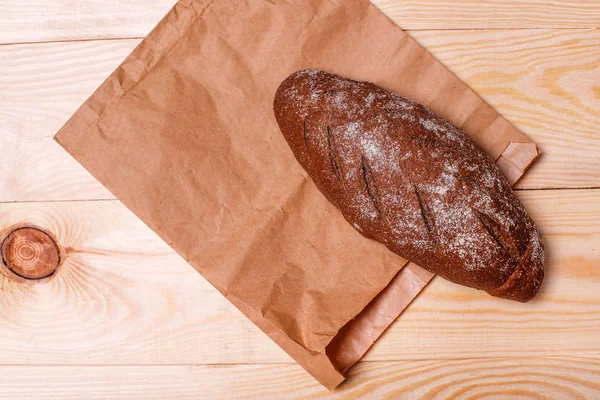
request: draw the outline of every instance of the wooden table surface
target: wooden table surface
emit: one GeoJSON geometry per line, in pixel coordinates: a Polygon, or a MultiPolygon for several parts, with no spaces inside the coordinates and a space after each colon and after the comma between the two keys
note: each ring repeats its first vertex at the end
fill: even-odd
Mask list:
{"type": "Polygon", "coordinates": [[[546,279],[539,297],[526,305],[505,301],[436,278],[354,369],[346,383],[331,394],[308,375],[118,201],[51,139],[57,130],[172,6],[175,0],[0,0],[0,231],[16,224],[35,224],[51,232],[70,254],[54,278],[44,282],[27,282],[3,278],[0,287],[0,398],[221,398],[352,398],[361,396],[376,398],[515,398],[600,399],[600,29],[600,0],[377,0],[376,4],[510,120],[538,143],[544,155],[518,185],[518,194],[543,232],[547,251],[546,279]]]}

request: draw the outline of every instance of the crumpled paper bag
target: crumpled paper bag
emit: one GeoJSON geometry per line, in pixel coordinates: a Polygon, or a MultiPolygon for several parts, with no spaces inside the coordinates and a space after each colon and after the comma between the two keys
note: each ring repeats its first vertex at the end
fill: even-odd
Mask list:
{"type": "Polygon", "coordinates": [[[344,380],[344,372],[353,365],[429,281],[433,275],[387,250],[383,245],[363,238],[319,192],[295,160],[275,122],[271,106],[278,84],[291,73],[302,68],[321,69],[359,80],[367,80],[422,103],[463,129],[485,148],[514,183],[538,154],[536,146],[366,0],[291,0],[287,1],[247,0],[180,0],[160,23],[72,117],[55,137],[59,143],[249,318],[327,388],[333,388],[344,380]]]}

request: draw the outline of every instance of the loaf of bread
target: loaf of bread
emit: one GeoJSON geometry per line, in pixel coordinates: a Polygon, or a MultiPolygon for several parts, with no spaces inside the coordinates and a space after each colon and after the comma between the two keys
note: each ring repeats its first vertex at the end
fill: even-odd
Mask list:
{"type": "Polygon", "coordinates": [[[322,193],[362,235],[382,243],[395,253],[453,282],[486,291],[494,296],[525,302],[533,298],[539,290],[544,274],[544,252],[540,233],[492,159],[466,134],[425,107],[371,83],[355,81],[317,70],[302,70],[291,75],[278,88],[274,102],[274,110],[277,122],[294,155],[322,193]]]}

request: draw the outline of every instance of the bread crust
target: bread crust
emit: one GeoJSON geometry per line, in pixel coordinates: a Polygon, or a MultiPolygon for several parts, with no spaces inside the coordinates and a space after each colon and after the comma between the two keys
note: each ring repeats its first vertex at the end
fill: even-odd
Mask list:
{"type": "Polygon", "coordinates": [[[274,112],[280,128],[296,158],[325,196],[362,235],[384,244],[392,251],[453,282],[485,291],[495,296],[525,302],[534,297],[540,288],[544,273],[544,251],[540,233],[492,159],[466,134],[425,107],[368,82],[359,82],[317,70],[303,70],[290,75],[278,88],[274,102],[274,112]]]}

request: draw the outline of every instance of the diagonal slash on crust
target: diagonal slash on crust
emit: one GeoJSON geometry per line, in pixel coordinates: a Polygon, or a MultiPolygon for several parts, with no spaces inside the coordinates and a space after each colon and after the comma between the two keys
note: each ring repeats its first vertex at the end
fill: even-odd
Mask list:
{"type": "Polygon", "coordinates": [[[426,211],[424,203],[420,193],[417,187],[413,185],[414,191],[418,200],[419,205],[422,217],[427,230],[430,237],[434,242],[437,241],[436,237],[433,231],[433,222],[430,217],[428,212],[426,211]]]}
{"type": "Polygon", "coordinates": [[[330,160],[332,169],[336,177],[340,183],[344,186],[343,176],[341,168],[337,160],[335,149],[334,147],[335,145],[331,127],[329,125],[326,127],[327,131],[327,140],[329,155],[330,160]]]}

